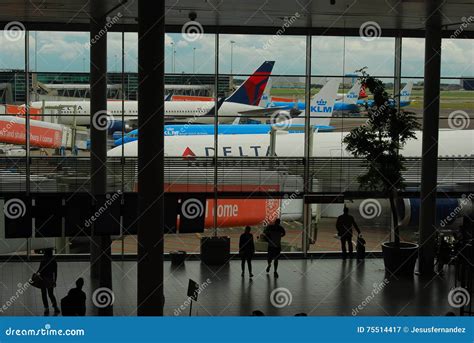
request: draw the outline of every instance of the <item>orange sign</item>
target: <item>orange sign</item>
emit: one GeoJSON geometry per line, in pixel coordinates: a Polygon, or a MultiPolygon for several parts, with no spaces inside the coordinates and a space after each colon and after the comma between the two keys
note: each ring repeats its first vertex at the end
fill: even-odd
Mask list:
{"type": "MultiPolygon", "coordinates": [[[[25,106],[11,105],[5,105],[6,114],[19,115],[24,117],[26,110],[25,106]]],[[[40,108],[36,108],[30,107],[29,111],[30,115],[30,118],[36,120],[41,120],[41,110],[40,108]]]]}
{"type": "MultiPolygon", "coordinates": [[[[249,225],[257,225],[266,220],[271,221],[278,217],[280,206],[280,199],[217,199],[217,226],[221,228],[228,227],[239,227],[249,225]]],[[[218,191],[237,192],[241,191],[246,192],[274,192],[279,190],[279,185],[218,185],[218,191]]],[[[184,193],[189,192],[213,192],[213,185],[185,184],[165,184],[165,192],[180,192],[184,193]]],[[[205,228],[211,228],[214,226],[215,203],[213,198],[206,201],[205,216],[205,228]]]]}
{"type": "MultiPolygon", "coordinates": [[[[62,141],[62,130],[58,127],[45,125],[47,123],[36,123],[30,122],[30,142],[31,146],[46,148],[60,148],[62,141]]],[[[9,117],[1,118],[0,116],[0,142],[5,143],[22,145],[26,145],[26,133],[25,120],[17,117],[9,117]]]]}

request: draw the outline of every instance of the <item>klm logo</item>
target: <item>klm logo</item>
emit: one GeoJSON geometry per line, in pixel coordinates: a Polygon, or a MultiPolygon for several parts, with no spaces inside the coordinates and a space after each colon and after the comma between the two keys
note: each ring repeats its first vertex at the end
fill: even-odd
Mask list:
{"type": "Polygon", "coordinates": [[[328,102],[322,99],[316,102],[316,106],[313,105],[309,108],[311,108],[311,112],[320,113],[330,113],[332,110],[332,106],[326,106],[328,102]]]}
{"type": "Polygon", "coordinates": [[[348,99],[353,99],[359,96],[355,93],[348,93],[347,96],[348,99]]]}
{"type": "Polygon", "coordinates": [[[402,91],[401,94],[401,96],[410,96],[410,92],[406,91],[402,91]]]}

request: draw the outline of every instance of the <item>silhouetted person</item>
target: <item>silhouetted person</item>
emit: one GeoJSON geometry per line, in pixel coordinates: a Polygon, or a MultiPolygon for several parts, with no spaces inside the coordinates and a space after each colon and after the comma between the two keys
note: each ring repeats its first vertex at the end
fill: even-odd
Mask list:
{"type": "Polygon", "coordinates": [[[44,314],[48,315],[49,313],[48,295],[54,309],[54,313],[56,314],[60,313],[54,293],[54,288],[56,287],[57,273],[57,263],[53,254],[53,249],[47,249],[44,253],[43,258],[41,261],[40,266],[37,273],[39,274],[43,282],[43,286],[41,290],[42,299],[44,307],[44,314]]]}
{"type": "Polygon", "coordinates": [[[365,259],[366,249],[365,247],[366,243],[365,239],[362,236],[362,234],[359,234],[357,238],[356,249],[356,251],[357,261],[361,261],[365,259]]]}
{"type": "Polygon", "coordinates": [[[440,237],[440,242],[438,247],[437,256],[437,270],[438,274],[442,275],[443,274],[443,270],[445,265],[449,264],[450,259],[451,255],[451,248],[449,244],[444,238],[445,237],[440,237]]]}
{"type": "Polygon", "coordinates": [[[342,255],[343,259],[346,259],[347,255],[346,243],[347,243],[349,252],[349,257],[353,258],[352,257],[353,252],[352,237],[352,226],[356,230],[359,235],[361,233],[353,217],[347,213],[350,211],[347,207],[344,207],[344,213],[337,218],[336,227],[338,234],[340,238],[341,242],[342,255]]]}
{"type": "Polygon", "coordinates": [[[68,295],[61,300],[61,308],[63,316],[85,316],[86,310],[86,294],[82,290],[84,283],[84,278],[79,278],[76,282],[76,287],[71,289],[68,293],[68,295]]]}
{"type": "Polygon", "coordinates": [[[281,250],[281,238],[286,234],[285,230],[281,225],[280,219],[276,219],[274,224],[268,225],[264,232],[265,237],[268,243],[268,258],[267,256],[268,265],[266,269],[266,273],[270,272],[271,266],[272,261],[274,261],[274,278],[279,276],[277,272],[278,266],[278,261],[280,256],[281,250]]]}
{"type": "Polygon", "coordinates": [[[255,252],[255,248],[253,234],[249,231],[251,231],[251,227],[246,225],[245,232],[240,236],[239,245],[239,253],[241,258],[241,262],[242,276],[244,276],[245,268],[245,263],[247,262],[250,277],[253,277],[252,270],[252,259],[255,252]]]}
{"type": "Polygon", "coordinates": [[[252,316],[265,316],[265,315],[262,311],[258,310],[254,310],[252,313],[252,316]]]}

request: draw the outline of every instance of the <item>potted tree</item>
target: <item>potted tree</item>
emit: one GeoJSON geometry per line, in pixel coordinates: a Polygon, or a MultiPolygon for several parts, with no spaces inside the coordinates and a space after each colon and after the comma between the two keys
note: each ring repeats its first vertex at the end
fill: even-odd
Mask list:
{"type": "Polygon", "coordinates": [[[358,177],[361,189],[373,191],[380,191],[384,197],[389,199],[392,220],[391,231],[391,240],[382,244],[383,257],[386,271],[392,274],[413,274],[417,256],[418,244],[406,242],[400,242],[397,208],[398,192],[404,189],[405,185],[402,176],[405,160],[400,151],[409,139],[416,139],[415,130],[420,127],[413,112],[399,110],[394,100],[390,99],[382,81],[369,75],[362,69],[361,83],[373,94],[373,103],[365,105],[368,116],[367,121],[362,125],[352,130],[343,140],[346,145],[346,149],[356,157],[363,158],[368,171],[358,177]]]}

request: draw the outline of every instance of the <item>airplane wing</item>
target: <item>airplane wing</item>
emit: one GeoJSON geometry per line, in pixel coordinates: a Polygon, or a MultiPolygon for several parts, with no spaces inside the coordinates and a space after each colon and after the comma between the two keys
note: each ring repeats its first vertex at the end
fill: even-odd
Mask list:
{"type": "MultiPolygon", "coordinates": [[[[253,117],[251,116],[257,117],[261,117],[270,116],[276,112],[283,110],[288,110],[288,107],[279,106],[281,107],[262,108],[237,112],[241,115],[247,117],[253,117]]],[[[294,113],[296,114],[300,113],[301,111],[298,112],[298,113],[294,113]]]]}

